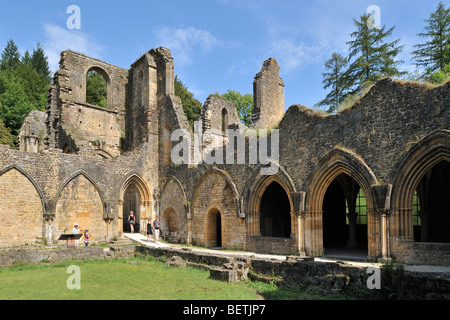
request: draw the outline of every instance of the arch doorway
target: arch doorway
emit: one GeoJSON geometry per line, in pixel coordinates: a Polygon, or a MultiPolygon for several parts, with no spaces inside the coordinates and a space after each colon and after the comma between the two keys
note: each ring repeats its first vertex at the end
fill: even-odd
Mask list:
{"type": "Polygon", "coordinates": [[[205,247],[222,247],[222,216],[219,210],[213,207],[208,213],[206,217],[205,236],[205,247]]]}
{"type": "Polygon", "coordinates": [[[123,200],[123,231],[127,233],[131,232],[130,226],[128,222],[128,218],[132,210],[135,217],[135,221],[134,232],[140,232],[140,198],[139,193],[137,189],[132,182],[126,189],[124,193],[123,200]]]}
{"type": "Polygon", "coordinates": [[[322,219],[324,256],[344,256],[365,259],[368,253],[367,205],[365,194],[356,181],[348,175],[342,173],[333,180],[327,189],[323,201],[323,214],[322,219]]]}
{"type": "Polygon", "coordinates": [[[415,241],[422,242],[435,242],[450,243],[450,234],[449,230],[450,218],[450,162],[446,161],[441,161],[435,165],[423,176],[418,185],[413,200],[413,215],[414,237],[415,241]]]}
{"type": "Polygon", "coordinates": [[[288,195],[282,186],[273,180],[265,190],[262,196],[260,206],[260,211],[261,215],[260,220],[260,228],[261,236],[266,237],[280,237],[289,238],[291,234],[291,226],[290,203],[288,195]]]}

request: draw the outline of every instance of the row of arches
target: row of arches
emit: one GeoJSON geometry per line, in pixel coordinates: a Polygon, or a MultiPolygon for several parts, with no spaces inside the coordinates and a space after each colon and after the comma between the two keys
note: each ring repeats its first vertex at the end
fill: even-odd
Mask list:
{"type": "Polygon", "coordinates": [[[48,200],[34,178],[20,167],[13,165],[0,170],[0,247],[7,247],[41,242],[52,243],[56,241],[62,233],[70,233],[75,223],[78,223],[81,229],[89,229],[91,241],[104,241],[116,235],[118,231],[128,231],[126,223],[121,222],[127,219],[130,210],[134,210],[140,218],[139,223],[144,219],[151,216],[153,212],[150,190],[142,178],[135,174],[128,175],[118,191],[118,206],[106,201],[103,193],[92,178],[82,170],[67,178],[58,188],[54,197],[48,200]],[[110,224],[114,220],[115,225],[110,224]],[[116,213],[117,208],[120,212],[116,213]]]}
{"type": "MultiPolygon", "coordinates": [[[[380,183],[363,160],[346,150],[335,149],[321,160],[309,178],[305,192],[298,191],[290,176],[280,166],[277,175],[262,177],[257,169],[240,195],[237,191],[230,176],[218,169],[211,170],[204,174],[195,189],[189,213],[192,226],[187,226],[187,239],[197,244],[209,246],[223,246],[229,248],[239,248],[238,243],[244,243],[247,250],[254,239],[261,239],[272,245],[281,238],[285,248],[299,250],[309,255],[355,254],[372,258],[387,257],[390,252],[389,242],[393,239],[403,241],[433,241],[449,243],[448,226],[450,214],[450,188],[449,133],[445,130],[434,133],[404,155],[391,175],[392,185],[380,183]]],[[[264,250],[259,240],[257,248],[264,250]]]]}

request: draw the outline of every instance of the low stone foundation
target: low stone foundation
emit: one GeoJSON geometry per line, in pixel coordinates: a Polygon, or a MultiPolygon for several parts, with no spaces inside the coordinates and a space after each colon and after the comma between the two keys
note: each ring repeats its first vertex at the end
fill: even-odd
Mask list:
{"type": "Polygon", "coordinates": [[[393,290],[393,298],[397,294],[395,290],[402,291],[414,290],[414,299],[450,299],[450,275],[446,273],[408,272],[381,272],[381,290],[373,289],[368,291],[367,280],[370,275],[366,267],[360,267],[341,262],[330,262],[316,261],[312,258],[301,258],[287,255],[286,260],[260,258],[255,256],[241,255],[229,255],[225,253],[218,254],[193,250],[189,248],[153,248],[137,246],[136,253],[144,255],[149,255],[159,258],[163,257],[171,261],[177,261],[177,267],[181,263],[210,270],[210,277],[214,279],[231,282],[249,279],[274,283],[280,287],[294,287],[305,286],[320,294],[341,293],[354,289],[358,290],[367,289],[365,294],[370,298],[370,293],[381,293],[376,297],[385,299],[384,295],[388,295],[387,290],[393,290]],[[386,281],[393,281],[392,277],[398,277],[394,281],[399,288],[382,288],[386,281]]]}
{"type": "Polygon", "coordinates": [[[30,248],[8,249],[0,252],[0,266],[8,266],[22,264],[35,264],[45,262],[63,262],[73,260],[94,259],[106,257],[104,248],[96,246],[86,247],[82,247],[74,249],[66,248],[30,248]]]}
{"type": "Polygon", "coordinates": [[[391,256],[399,263],[406,264],[443,266],[450,267],[450,243],[413,242],[398,241],[393,239],[392,243],[391,256]]]}

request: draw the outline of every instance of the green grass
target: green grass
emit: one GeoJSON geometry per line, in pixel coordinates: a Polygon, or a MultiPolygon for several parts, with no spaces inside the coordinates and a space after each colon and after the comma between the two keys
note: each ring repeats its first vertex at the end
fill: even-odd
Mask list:
{"type": "Polygon", "coordinates": [[[209,271],[188,267],[176,269],[152,258],[134,258],[132,259],[81,261],[59,264],[31,265],[18,266],[9,268],[0,268],[0,300],[32,300],[36,299],[45,300],[108,300],[112,299],[121,300],[138,300],[142,299],[161,300],[254,300],[258,299],[257,291],[270,292],[277,290],[276,286],[248,281],[235,284],[209,279],[209,271]],[[67,268],[72,265],[80,267],[81,275],[81,289],[68,289],[66,282],[73,273],[67,273],[67,268]]]}

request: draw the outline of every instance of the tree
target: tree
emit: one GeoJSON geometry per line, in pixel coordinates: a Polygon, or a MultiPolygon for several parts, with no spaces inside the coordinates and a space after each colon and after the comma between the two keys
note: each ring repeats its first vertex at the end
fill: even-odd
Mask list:
{"type": "Polygon", "coordinates": [[[253,95],[251,94],[247,94],[243,95],[236,91],[228,89],[226,93],[219,95],[218,93],[214,94],[222,98],[235,104],[238,114],[240,121],[247,126],[249,126],[251,122],[252,118],[252,112],[254,104],[253,95]]]}
{"type": "Polygon", "coordinates": [[[15,43],[12,39],[10,39],[7,44],[1,55],[0,67],[4,70],[11,68],[15,68],[16,66],[20,64],[20,54],[18,50],[18,48],[15,43]]]}
{"type": "Polygon", "coordinates": [[[31,56],[28,50],[27,50],[24,55],[21,59],[22,64],[31,66],[31,56]]]}
{"type": "Polygon", "coordinates": [[[39,43],[37,43],[37,48],[33,50],[33,52],[31,56],[31,66],[42,76],[50,83],[51,79],[51,72],[49,68],[48,62],[48,58],[47,58],[43,49],[39,43]]]}
{"type": "Polygon", "coordinates": [[[446,64],[450,63],[450,8],[445,8],[444,4],[440,2],[435,12],[431,13],[429,19],[424,20],[427,24],[424,29],[424,32],[418,34],[418,36],[429,39],[429,40],[424,43],[418,44],[413,47],[416,48],[412,53],[416,66],[422,66],[426,69],[425,73],[430,74],[436,71],[445,69],[446,64]]]}
{"type": "Polygon", "coordinates": [[[363,14],[359,20],[354,19],[354,24],[358,29],[349,35],[355,40],[347,42],[349,46],[349,55],[348,60],[350,64],[344,76],[345,80],[352,89],[351,94],[358,92],[368,83],[374,82],[384,76],[394,76],[403,74],[396,67],[403,62],[395,59],[397,55],[401,52],[403,46],[398,46],[400,39],[395,40],[391,42],[387,42],[387,37],[391,36],[395,26],[387,30],[385,25],[381,28],[369,28],[367,21],[371,18],[369,14],[363,14]]]}
{"type": "Polygon", "coordinates": [[[195,98],[192,93],[188,91],[187,87],[182,83],[182,81],[178,79],[178,76],[175,76],[175,84],[174,82],[175,95],[179,97],[181,100],[184,112],[191,126],[193,126],[195,121],[199,119],[201,113],[202,105],[200,101],[195,98]]]}
{"type": "Polygon", "coordinates": [[[348,62],[346,58],[341,55],[341,54],[334,52],[329,60],[325,62],[325,69],[329,71],[329,72],[322,73],[323,78],[324,89],[331,87],[332,89],[323,100],[319,102],[316,106],[329,106],[328,112],[337,111],[339,103],[343,100],[347,93],[348,87],[348,83],[346,83],[344,76],[345,71],[344,69],[347,65],[348,62]]]}
{"type": "Polygon", "coordinates": [[[5,126],[2,119],[0,119],[0,144],[4,144],[14,147],[14,140],[11,134],[11,130],[5,126]]]}
{"type": "Polygon", "coordinates": [[[19,131],[24,119],[33,108],[33,106],[29,101],[27,96],[19,81],[14,74],[7,76],[0,74],[0,87],[2,91],[0,91],[0,117],[3,121],[5,126],[11,130],[12,137],[17,137],[19,131]]]}
{"type": "Polygon", "coordinates": [[[450,79],[450,63],[443,68],[445,69],[440,69],[430,75],[430,82],[437,84],[440,84],[445,82],[450,79]]]}
{"type": "Polygon", "coordinates": [[[90,104],[102,107],[107,107],[107,89],[106,82],[102,75],[94,70],[92,70],[87,73],[86,80],[86,102],[90,104]]]}

